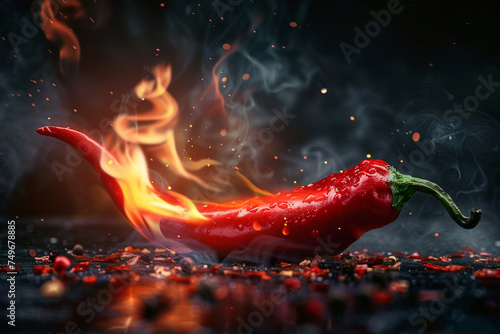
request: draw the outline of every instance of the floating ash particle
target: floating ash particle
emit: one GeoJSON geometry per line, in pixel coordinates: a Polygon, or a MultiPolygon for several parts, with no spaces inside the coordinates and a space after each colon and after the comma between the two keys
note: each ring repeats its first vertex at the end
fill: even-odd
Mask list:
{"type": "Polygon", "coordinates": [[[228,43],[224,43],[222,47],[223,47],[224,50],[229,50],[231,47],[232,46],[228,43]]]}
{"type": "Polygon", "coordinates": [[[322,88],[321,91],[322,94],[326,94],[327,92],[327,88],[322,88]]]}

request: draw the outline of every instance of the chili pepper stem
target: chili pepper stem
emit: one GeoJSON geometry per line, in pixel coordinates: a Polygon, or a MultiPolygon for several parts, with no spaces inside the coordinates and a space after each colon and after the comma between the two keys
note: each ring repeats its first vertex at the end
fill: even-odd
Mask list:
{"type": "Polygon", "coordinates": [[[478,223],[482,213],[482,209],[471,209],[471,217],[464,216],[453,200],[440,186],[427,180],[418,178],[412,176],[399,173],[393,166],[388,166],[390,173],[388,183],[391,188],[393,195],[393,207],[400,212],[405,202],[406,202],[413,197],[416,191],[419,191],[433,196],[441,202],[453,220],[461,227],[467,229],[473,229],[478,223]]]}

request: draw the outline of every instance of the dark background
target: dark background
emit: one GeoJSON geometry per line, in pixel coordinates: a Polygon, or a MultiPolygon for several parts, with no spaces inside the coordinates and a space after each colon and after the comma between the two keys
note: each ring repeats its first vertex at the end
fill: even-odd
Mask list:
{"type": "MultiPolygon", "coordinates": [[[[157,1],[81,1],[82,17],[74,7],[65,8],[66,23],[72,27],[81,44],[81,60],[77,70],[70,66],[68,76],[59,72],[58,46],[47,41],[41,30],[14,48],[11,42],[13,34],[23,36],[24,17],[31,21],[36,7],[32,1],[12,1],[1,2],[0,137],[0,207],[5,220],[17,217],[18,227],[44,235],[44,222],[62,218],[67,222],[84,220],[88,217],[111,217],[108,230],[130,228],[115,209],[88,165],[77,163],[59,178],[54,171],[54,162],[68,163],[68,152],[62,143],[37,135],[34,129],[44,125],[70,126],[87,131],[101,128],[101,120],[116,117],[113,106],[144,77],[147,67],[162,63],[172,64],[173,79],[169,89],[180,105],[179,130],[194,122],[209,124],[202,137],[212,141],[226,120],[211,101],[199,98],[211,81],[211,69],[224,53],[223,44],[230,43],[236,49],[215,71],[230,78],[225,89],[227,113],[245,120],[254,133],[268,126],[274,108],[297,115],[254,159],[242,158],[243,171],[259,186],[272,190],[308,183],[357,164],[369,154],[374,158],[384,159],[404,172],[436,182],[448,191],[465,214],[473,207],[481,207],[485,213],[477,229],[466,231],[456,226],[436,200],[419,194],[405,206],[398,220],[385,228],[368,233],[355,246],[379,250],[417,250],[429,253],[455,251],[466,245],[497,253],[500,246],[499,210],[500,196],[498,161],[500,87],[463,118],[445,111],[475,94],[479,76],[499,82],[500,26],[494,1],[479,1],[464,6],[452,1],[401,1],[402,12],[391,16],[391,22],[347,61],[339,45],[343,42],[354,46],[355,27],[362,29],[375,18],[369,12],[387,9],[387,1],[240,1],[228,2],[197,1],[157,1]],[[412,132],[418,132],[427,146],[423,148],[412,140],[412,132]],[[221,20],[214,5],[227,3],[226,9],[221,20]],[[248,81],[240,79],[245,72],[251,75],[248,81]]],[[[232,153],[222,150],[211,158],[230,159],[232,153]]]]}

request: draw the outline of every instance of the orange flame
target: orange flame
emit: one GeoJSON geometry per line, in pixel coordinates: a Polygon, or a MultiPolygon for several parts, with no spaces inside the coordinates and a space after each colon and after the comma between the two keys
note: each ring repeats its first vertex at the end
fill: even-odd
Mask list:
{"type": "Polygon", "coordinates": [[[114,128],[119,137],[126,142],[134,144],[140,144],[155,145],[150,148],[162,162],[172,167],[173,172],[185,178],[193,181],[207,188],[212,188],[206,182],[189,172],[188,170],[198,170],[210,164],[215,165],[219,163],[208,158],[196,161],[188,161],[182,162],[179,156],[176,148],[174,131],[178,118],[178,105],[175,99],[167,90],[171,80],[171,67],[159,65],[153,68],[153,73],[155,77],[155,81],[147,80],[142,80],[135,88],[135,93],[140,99],[147,100],[154,106],[150,111],[139,115],[119,115],[114,122],[114,128]]]}
{"type": "Polygon", "coordinates": [[[124,194],[124,205],[123,210],[128,219],[137,230],[150,241],[160,243],[165,239],[159,229],[159,217],[167,217],[171,219],[186,222],[201,222],[208,219],[199,213],[194,203],[187,197],[171,190],[164,194],[154,189],[149,178],[148,166],[141,145],[148,145],[149,149],[164,163],[169,165],[174,173],[210,189],[207,183],[187,170],[198,170],[209,164],[218,164],[210,159],[186,162],[179,157],[175,143],[174,131],[178,118],[178,105],[174,98],[167,90],[169,84],[171,80],[171,67],[159,65],[153,68],[154,80],[142,80],[135,88],[135,93],[139,98],[149,101],[152,105],[151,110],[140,114],[119,114],[113,122],[113,128],[117,136],[111,145],[107,145],[117,158],[119,164],[103,156],[101,160],[101,168],[117,180],[124,194]]]}
{"type": "MultiPolygon", "coordinates": [[[[80,44],[73,30],[66,25],[56,19],[51,5],[53,1],[49,0],[44,0],[41,6],[41,17],[44,23],[41,27],[42,30],[49,41],[60,44],[60,49],[59,53],[60,59],[60,70],[63,75],[67,75],[68,65],[77,65],[80,60],[80,44]]],[[[69,2],[65,5],[77,6],[76,2],[69,2]]]]}
{"type": "MultiPolygon", "coordinates": [[[[175,99],[167,90],[172,78],[171,66],[159,65],[152,69],[154,80],[142,80],[136,86],[134,92],[140,99],[148,101],[152,106],[150,110],[139,114],[122,113],[116,117],[113,123],[113,128],[116,135],[107,139],[107,148],[116,156],[116,160],[103,155],[100,162],[101,168],[117,181],[123,193],[123,206],[122,210],[135,229],[150,241],[165,245],[165,238],[159,228],[159,216],[182,222],[196,224],[205,222],[209,219],[200,213],[192,200],[185,196],[172,190],[162,193],[154,188],[150,179],[146,157],[142,147],[147,144],[147,150],[169,166],[172,172],[207,189],[218,191],[221,184],[208,183],[191,172],[209,165],[219,165],[219,162],[209,159],[194,161],[181,159],[176,148],[175,135],[175,129],[178,120],[179,108],[175,99]]],[[[257,194],[264,195],[271,194],[258,188],[242,175],[237,173],[246,186],[257,194]]]]}
{"type": "Polygon", "coordinates": [[[167,194],[163,194],[154,189],[149,178],[145,156],[139,145],[128,143],[122,145],[117,144],[113,150],[119,162],[110,159],[103,155],[100,163],[103,170],[117,181],[123,193],[123,212],[136,230],[149,240],[161,244],[165,240],[160,230],[158,217],[169,217],[176,220],[188,222],[200,222],[208,219],[199,213],[193,202],[181,194],[171,191],[167,194]],[[116,147],[120,147],[119,152],[116,147]]]}

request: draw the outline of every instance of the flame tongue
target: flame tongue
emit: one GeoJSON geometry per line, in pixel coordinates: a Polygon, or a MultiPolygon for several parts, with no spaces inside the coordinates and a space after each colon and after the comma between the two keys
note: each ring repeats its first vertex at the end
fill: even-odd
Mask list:
{"type": "Polygon", "coordinates": [[[134,227],[145,237],[152,242],[166,246],[168,242],[161,232],[159,226],[160,217],[167,217],[178,221],[195,223],[207,220],[204,216],[199,213],[193,202],[183,195],[170,191],[166,194],[159,193],[152,187],[148,177],[147,168],[142,151],[137,147],[132,147],[122,152],[121,161],[102,146],[81,132],[68,128],[48,126],[37,129],[37,133],[59,139],[71,145],[80,152],[95,169],[109,193],[118,207],[134,227]]]}
{"type": "Polygon", "coordinates": [[[200,222],[208,219],[199,213],[193,202],[188,198],[180,194],[173,191],[168,191],[165,195],[154,189],[148,175],[148,170],[145,157],[139,146],[133,145],[126,145],[126,148],[121,153],[121,165],[117,166],[113,161],[109,160],[103,155],[100,164],[101,168],[118,183],[123,193],[123,212],[133,226],[144,236],[149,240],[164,245],[165,239],[159,228],[159,218],[164,217],[184,222],[200,222]]]}
{"type": "MultiPolygon", "coordinates": [[[[121,164],[118,168],[115,162],[107,159],[105,155],[101,157],[100,168],[118,183],[123,193],[123,212],[134,227],[144,236],[151,241],[165,245],[165,239],[158,226],[160,218],[167,217],[172,220],[184,222],[197,223],[207,220],[203,215],[199,213],[194,203],[186,196],[170,190],[165,193],[161,193],[152,186],[145,154],[141,145],[148,145],[148,150],[152,151],[160,161],[170,166],[169,170],[176,174],[205,186],[205,182],[188,171],[185,167],[177,152],[174,135],[174,131],[178,116],[178,106],[173,96],[166,90],[171,80],[171,66],[157,66],[153,68],[154,80],[142,80],[135,88],[135,93],[140,99],[149,101],[153,107],[148,111],[140,114],[121,114],[113,121],[113,128],[116,134],[113,138],[108,138],[108,146],[121,164]]],[[[206,162],[198,162],[198,168],[205,166],[206,162]]]]}
{"type": "MultiPolygon", "coordinates": [[[[142,80],[135,88],[135,93],[137,97],[143,100],[148,100],[152,105],[151,111],[139,114],[121,114],[113,122],[115,132],[124,143],[136,145],[149,145],[148,150],[155,154],[158,159],[170,166],[170,170],[184,178],[191,180],[206,188],[214,188],[210,186],[204,181],[187,170],[198,170],[209,164],[215,165],[218,162],[208,159],[204,159],[196,161],[183,162],[180,158],[176,148],[174,131],[177,124],[178,116],[178,105],[175,99],[167,90],[171,80],[171,66],[158,65],[153,68],[154,80],[142,80]]],[[[138,159],[145,158],[138,155],[134,157],[138,159]]],[[[137,151],[135,148],[130,151],[137,151]]]]}

